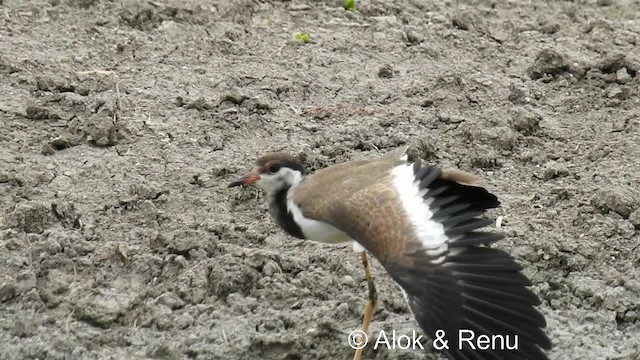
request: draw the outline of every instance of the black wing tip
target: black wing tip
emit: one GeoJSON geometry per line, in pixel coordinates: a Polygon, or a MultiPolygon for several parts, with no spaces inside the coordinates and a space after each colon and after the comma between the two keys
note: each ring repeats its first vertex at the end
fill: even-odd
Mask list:
{"type": "Polygon", "coordinates": [[[415,162],[413,166],[413,170],[415,178],[420,184],[420,189],[430,189],[426,196],[433,197],[435,193],[439,193],[441,197],[457,196],[470,204],[472,209],[481,210],[485,210],[499,207],[501,203],[496,196],[484,188],[479,186],[462,184],[454,181],[440,178],[442,171],[439,167],[431,166],[421,166],[419,162],[415,162]]]}
{"type": "Polygon", "coordinates": [[[420,326],[428,336],[433,336],[437,330],[442,329],[448,334],[453,333],[454,337],[447,337],[450,343],[457,343],[459,329],[472,330],[475,335],[499,336],[518,335],[520,348],[489,353],[464,351],[455,356],[448,353],[450,359],[547,359],[544,350],[552,349],[552,343],[545,331],[547,324],[545,317],[536,306],[541,303],[539,298],[529,287],[532,283],[521,271],[521,266],[506,252],[493,248],[473,246],[461,249],[457,254],[448,256],[443,264],[434,264],[428,255],[416,253],[413,258],[413,266],[409,268],[389,268],[393,277],[406,292],[409,304],[420,326]]]}

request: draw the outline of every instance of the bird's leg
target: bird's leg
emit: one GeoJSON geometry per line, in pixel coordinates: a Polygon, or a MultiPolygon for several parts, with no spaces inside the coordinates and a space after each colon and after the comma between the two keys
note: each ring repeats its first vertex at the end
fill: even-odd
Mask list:
{"type": "MultiPolygon", "coordinates": [[[[365,277],[367,282],[368,290],[368,298],[364,310],[362,328],[361,327],[362,332],[368,336],[369,329],[375,309],[377,302],[377,293],[376,288],[374,283],[371,269],[366,251],[361,251],[361,259],[364,267],[365,273],[365,277]]],[[[356,349],[353,360],[361,360],[362,354],[364,348],[356,349]]]]}

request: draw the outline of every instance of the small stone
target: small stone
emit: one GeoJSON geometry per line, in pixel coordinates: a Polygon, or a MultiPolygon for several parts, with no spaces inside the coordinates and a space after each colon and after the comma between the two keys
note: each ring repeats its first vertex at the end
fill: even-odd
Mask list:
{"type": "Polygon", "coordinates": [[[591,200],[591,204],[605,213],[613,211],[619,214],[625,218],[629,218],[631,214],[640,208],[640,198],[636,192],[631,187],[624,185],[611,185],[607,187],[598,190],[591,200]]]}
{"type": "Polygon", "coordinates": [[[380,68],[378,72],[378,76],[381,78],[386,78],[388,79],[393,77],[393,69],[391,65],[387,64],[380,68]]]}
{"type": "Polygon", "coordinates": [[[632,80],[631,76],[628,72],[626,67],[621,67],[616,73],[616,80],[619,84],[623,84],[627,83],[632,80]]]}
{"type": "Polygon", "coordinates": [[[600,6],[608,6],[613,5],[614,1],[612,0],[597,0],[597,5],[600,6]]]}

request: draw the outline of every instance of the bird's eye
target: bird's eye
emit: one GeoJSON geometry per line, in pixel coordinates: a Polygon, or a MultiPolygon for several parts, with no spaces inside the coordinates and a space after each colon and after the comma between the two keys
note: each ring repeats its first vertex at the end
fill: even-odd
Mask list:
{"type": "Polygon", "coordinates": [[[275,173],[279,171],[280,169],[280,165],[278,164],[273,164],[269,167],[269,171],[272,173],[275,173]]]}

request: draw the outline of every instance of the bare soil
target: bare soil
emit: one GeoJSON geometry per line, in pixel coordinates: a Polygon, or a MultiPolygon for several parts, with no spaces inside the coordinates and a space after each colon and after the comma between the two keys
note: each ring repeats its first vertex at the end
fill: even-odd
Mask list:
{"type": "MultiPolygon", "coordinates": [[[[355,13],[343,10],[342,1],[0,0],[0,359],[350,359],[347,334],[358,327],[367,289],[360,264],[349,245],[329,246],[287,238],[269,218],[263,193],[225,188],[228,182],[247,171],[258,154],[277,149],[303,154],[311,171],[346,160],[374,156],[402,144],[411,144],[411,155],[433,164],[458,167],[482,176],[504,205],[491,216],[502,216],[507,238],[496,246],[509,250],[524,267],[542,300],[552,343],[551,359],[640,359],[640,2],[611,0],[550,1],[534,0],[400,1],[362,0],[355,13]],[[309,44],[292,38],[299,31],[310,34],[309,44]]],[[[381,302],[373,324],[373,333],[384,329],[406,334],[417,328],[398,289],[376,263],[381,302]]],[[[367,350],[365,359],[436,359],[429,347],[425,351],[367,350]]]]}

